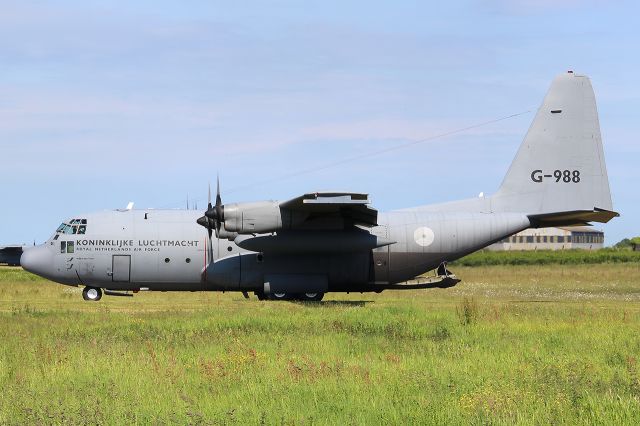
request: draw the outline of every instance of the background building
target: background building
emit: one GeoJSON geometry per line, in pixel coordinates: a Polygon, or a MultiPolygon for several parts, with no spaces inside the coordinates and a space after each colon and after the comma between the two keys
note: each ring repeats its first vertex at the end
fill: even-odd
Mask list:
{"type": "Polygon", "coordinates": [[[604,244],[604,232],[587,226],[579,226],[577,227],[543,228],[535,229],[528,229],[491,245],[487,249],[496,251],[505,250],[547,250],[580,249],[595,250],[603,248],[604,244]]]}

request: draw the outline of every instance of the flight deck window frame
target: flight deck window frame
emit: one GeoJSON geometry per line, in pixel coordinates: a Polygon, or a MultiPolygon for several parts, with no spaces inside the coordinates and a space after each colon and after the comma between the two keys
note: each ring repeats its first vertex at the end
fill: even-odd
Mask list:
{"type": "Polygon", "coordinates": [[[63,254],[73,254],[75,251],[75,242],[73,241],[60,241],[60,253],[63,254]]]}
{"type": "Polygon", "coordinates": [[[78,235],[82,235],[86,234],[87,226],[87,219],[73,219],[68,222],[69,223],[63,222],[57,229],[55,234],[78,235]]]}

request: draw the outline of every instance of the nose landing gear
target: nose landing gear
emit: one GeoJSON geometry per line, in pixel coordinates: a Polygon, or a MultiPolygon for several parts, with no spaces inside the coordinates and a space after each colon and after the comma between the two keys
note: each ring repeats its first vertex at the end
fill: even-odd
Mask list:
{"type": "Polygon", "coordinates": [[[84,301],[98,301],[101,299],[102,295],[102,291],[100,288],[88,287],[89,286],[85,287],[82,293],[84,301]]]}

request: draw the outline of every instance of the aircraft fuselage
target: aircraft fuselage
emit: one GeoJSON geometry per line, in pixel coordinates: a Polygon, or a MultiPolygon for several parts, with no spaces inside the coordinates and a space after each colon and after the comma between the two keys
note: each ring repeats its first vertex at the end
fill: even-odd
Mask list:
{"type": "Polygon", "coordinates": [[[206,230],[196,223],[199,212],[187,210],[133,210],[101,212],[82,216],[85,225],[83,234],[58,232],[45,243],[25,252],[23,263],[26,268],[59,283],[75,286],[79,285],[116,290],[137,290],[188,291],[211,290],[236,291],[261,291],[269,276],[310,277],[319,276],[326,277],[329,291],[381,291],[385,285],[406,281],[435,268],[443,262],[451,261],[528,227],[529,221],[526,215],[510,213],[493,214],[481,213],[441,213],[413,209],[379,214],[379,226],[358,231],[390,241],[388,245],[368,250],[343,244],[323,247],[315,242],[306,244],[310,239],[319,238],[324,231],[300,231],[281,234],[301,243],[298,250],[257,252],[244,249],[232,241],[213,237],[210,250],[206,230]]]}

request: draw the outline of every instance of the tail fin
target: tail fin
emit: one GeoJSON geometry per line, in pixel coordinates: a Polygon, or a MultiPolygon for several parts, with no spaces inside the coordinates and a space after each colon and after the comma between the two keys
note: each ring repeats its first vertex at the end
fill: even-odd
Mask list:
{"type": "Polygon", "coordinates": [[[499,211],[524,212],[529,216],[534,226],[557,226],[586,223],[590,221],[606,222],[618,215],[613,210],[602,144],[594,93],[588,77],[568,72],[555,78],[510,168],[499,190],[492,199],[493,209],[499,211]]]}

